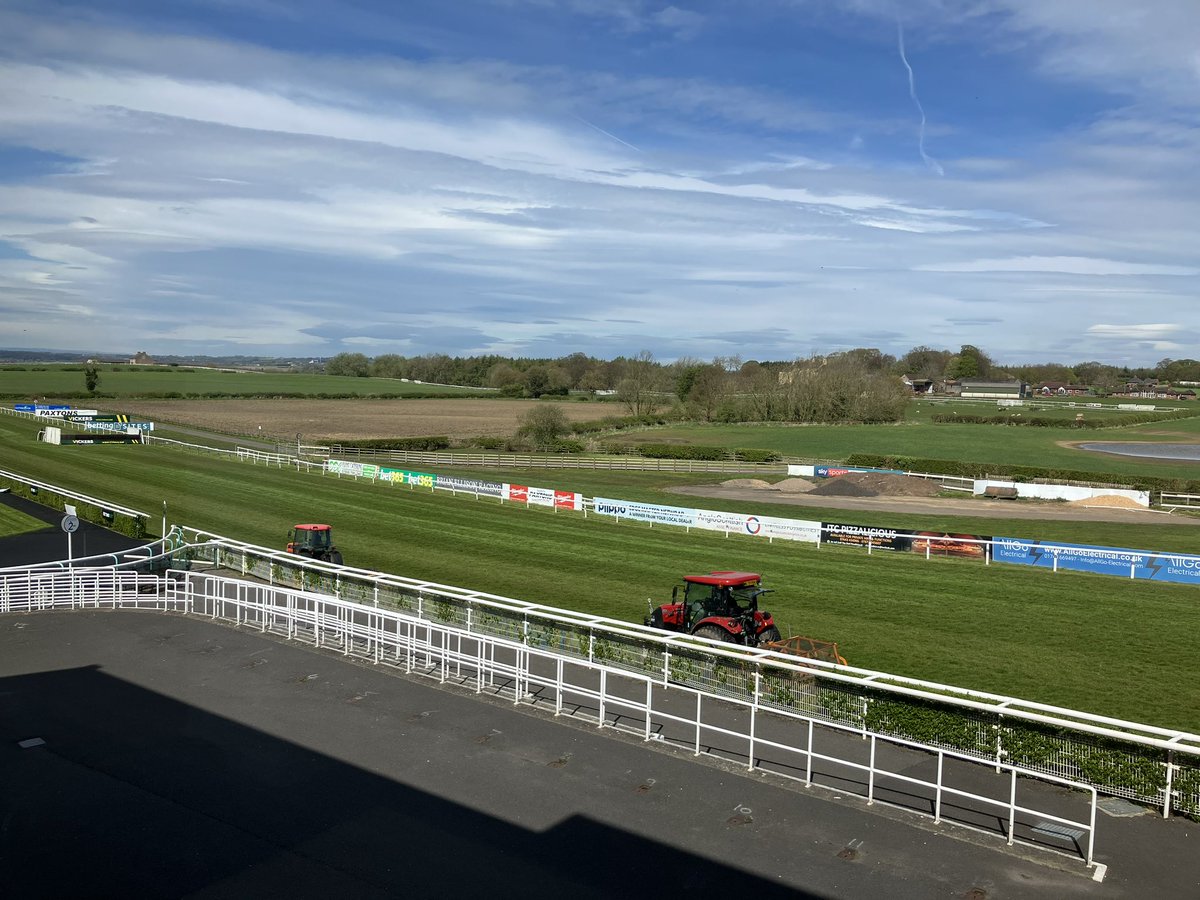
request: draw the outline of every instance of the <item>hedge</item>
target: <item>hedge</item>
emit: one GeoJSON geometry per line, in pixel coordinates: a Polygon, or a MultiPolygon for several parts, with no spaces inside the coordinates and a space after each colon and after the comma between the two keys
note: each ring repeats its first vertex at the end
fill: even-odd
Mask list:
{"type": "Polygon", "coordinates": [[[136,539],[146,538],[149,534],[145,518],[132,516],[72,498],[59,493],[52,488],[31,486],[25,482],[5,477],[0,477],[0,487],[7,487],[15,495],[57,510],[63,510],[66,504],[72,504],[75,508],[77,517],[84,520],[136,539]]]}
{"type": "Polygon", "coordinates": [[[338,442],[338,447],[379,450],[424,451],[437,451],[449,449],[451,445],[450,439],[446,436],[423,436],[419,437],[342,440],[338,442]]]}
{"type": "Polygon", "coordinates": [[[986,416],[973,414],[939,413],[933,415],[930,420],[936,424],[970,424],[1089,429],[1109,429],[1195,417],[1195,413],[1183,411],[1168,413],[1138,413],[1098,419],[1070,419],[1029,416],[1014,413],[986,416]]]}

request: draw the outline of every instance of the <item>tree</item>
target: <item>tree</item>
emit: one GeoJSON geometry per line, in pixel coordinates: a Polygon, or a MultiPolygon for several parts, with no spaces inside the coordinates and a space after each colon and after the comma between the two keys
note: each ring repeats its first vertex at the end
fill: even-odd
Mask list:
{"type": "Polygon", "coordinates": [[[521,417],[517,435],[532,444],[536,449],[547,450],[555,449],[558,443],[571,430],[566,415],[559,404],[551,402],[533,408],[521,417]]]}
{"type": "Polygon", "coordinates": [[[624,404],[631,415],[638,416],[650,414],[658,406],[659,398],[656,394],[659,379],[660,369],[650,351],[642,350],[636,357],[625,361],[624,374],[617,386],[617,397],[624,404]]]}
{"type": "Polygon", "coordinates": [[[984,352],[974,345],[962,345],[958,354],[951,358],[946,371],[946,377],[953,379],[988,378],[992,373],[992,361],[984,352]]]}
{"type": "Polygon", "coordinates": [[[325,374],[343,376],[364,377],[368,375],[370,368],[369,359],[363,353],[341,353],[331,358],[326,365],[325,374]]]}
{"type": "Polygon", "coordinates": [[[91,393],[95,394],[100,380],[100,374],[96,366],[92,365],[88,365],[83,370],[86,389],[91,393]]]}

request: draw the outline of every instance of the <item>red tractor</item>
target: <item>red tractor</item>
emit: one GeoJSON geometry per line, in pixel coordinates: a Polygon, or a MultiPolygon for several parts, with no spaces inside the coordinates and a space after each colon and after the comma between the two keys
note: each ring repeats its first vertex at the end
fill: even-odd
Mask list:
{"type": "Polygon", "coordinates": [[[290,530],[286,552],[305,556],[339,565],[343,564],[342,555],[333,544],[331,526],[327,524],[297,524],[290,530]]]}
{"type": "Polygon", "coordinates": [[[761,587],[762,575],[747,572],[717,571],[709,574],[684,576],[681,597],[678,584],[672,591],[672,602],[653,609],[645,621],[645,625],[716,640],[753,646],[781,640],[781,635],[771,614],[758,609],[759,597],[769,592],[761,587]]]}

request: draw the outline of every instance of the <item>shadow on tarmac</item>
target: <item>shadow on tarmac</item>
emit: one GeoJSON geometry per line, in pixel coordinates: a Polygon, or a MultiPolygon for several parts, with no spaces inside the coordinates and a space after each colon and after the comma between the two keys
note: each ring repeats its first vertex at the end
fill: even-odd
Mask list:
{"type": "MultiPolygon", "coordinates": [[[[0,568],[66,560],[68,555],[67,536],[59,527],[65,513],[15,495],[10,492],[0,493],[0,503],[46,523],[46,529],[0,538],[0,568]]],[[[105,554],[119,554],[148,543],[152,538],[136,539],[82,520],[79,529],[71,538],[71,555],[76,559],[105,554]]],[[[100,564],[111,564],[110,560],[100,564]]]]}
{"type": "Polygon", "coordinates": [[[539,833],[375,774],[134,685],[90,666],[0,678],[0,701],[6,709],[0,733],[0,895],[25,898],[100,897],[380,897],[406,895],[548,898],[611,897],[629,893],[668,896],[816,897],[577,814],[539,833]],[[39,737],[45,744],[23,748],[18,743],[39,737]]]}

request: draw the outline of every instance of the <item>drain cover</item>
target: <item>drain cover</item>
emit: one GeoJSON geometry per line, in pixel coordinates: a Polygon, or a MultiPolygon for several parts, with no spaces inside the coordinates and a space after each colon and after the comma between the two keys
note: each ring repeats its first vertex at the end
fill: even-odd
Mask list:
{"type": "Polygon", "coordinates": [[[1139,816],[1147,813],[1149,809],[1121,798],[1110,797],[1099,801],[1096,806],[1103,812],[1114,817],[1130,817],[1139,816]]]}

